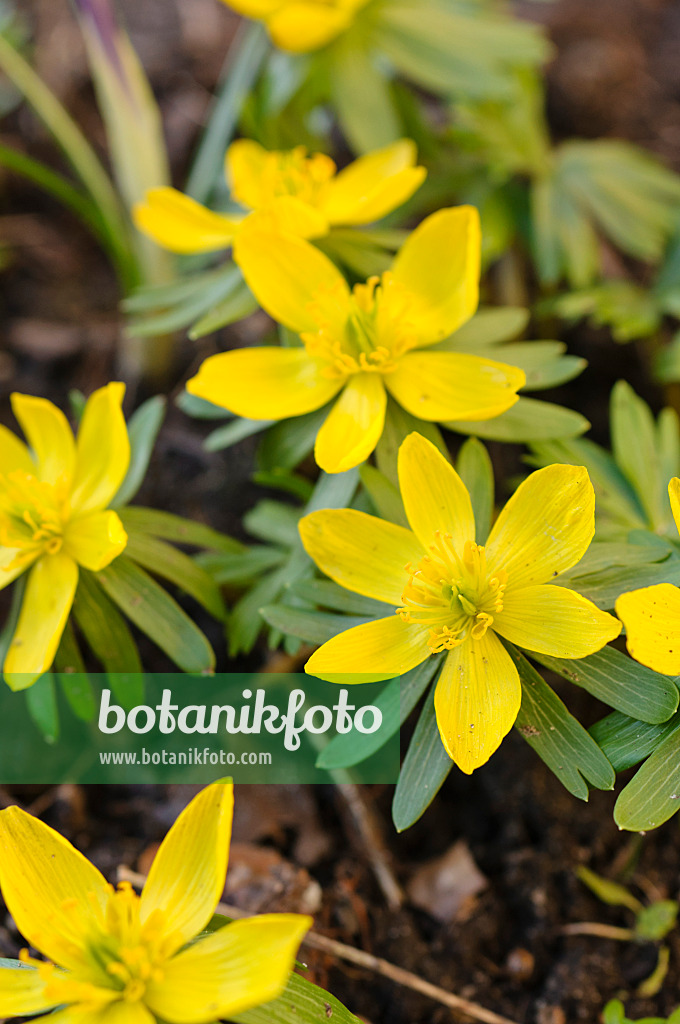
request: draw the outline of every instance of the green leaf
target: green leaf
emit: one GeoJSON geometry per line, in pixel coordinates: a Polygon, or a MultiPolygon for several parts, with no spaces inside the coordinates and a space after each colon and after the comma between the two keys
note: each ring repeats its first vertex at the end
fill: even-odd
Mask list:
{"type": "Polygon", "coordinates": [[[121,511],[120,516],[124,526],[128,532],[148,534],[175,543],[228,553],[239,553],[246,550],[245,546],[238,541],[201,523],[178,516],[166,511],[138,506],[130,506],[121,511]]]}
{"type": "Polygon", "coordinates": [[[326,1024],[330,1021],[334,1024],[361,1024],[358,1018],[349,1012],[333,995],[296,974],[292,974],[282,995],[264,1005],[231,1017],[235,1024],[326,1024]]]}
{"type": "Polygon", "coordinates": [[[641,903],[623,886],[616,882],[601,876],[584,866],[580,866],[576,870],[577,876],[597,897],[601,901],[608,905],[615,906],[625,906],[637,915],[642,908],[641,903]]]}
{"type": "Polygon", "coordinates": [[[394,825],[398,832],[404,831],[415,823],[427,809],[446,779],[453,766],[453,762],[449,757],[442,743],[437,725],[434,704],[434,686],[420,716],[403,763],[393,799],[392,814],[394,825]]]}
{"type": "Polygon", "coordinates": [[[319,409],[304,415],[287,419],[274,424],[262,439],[257,451],[257,465],[261,470],[268,471],[284,468],[294,469],[312,450],[319,430],[329,413],[330,406],[326,405],[319,409]]]}
{"type": "Polygon", "coordinates": [[[401,677],[390,681],[373,703],[382,711],[382,726],[378,733],[365,735],[352,733],[335,735],[317,758],[317,767],[329,770],[350,767],[368,758],[379,749],[398,731],[420,699],[430,683],[434,674],[439,668],[440,658],[428,658],[424,662],[401,677]]]}
{"type": "Polygon", "coordinates": [[[600,746],[617,773],[632,767],[647,758],[661,743],[664,739],[676,730],[680,721],[680,714],[676,713],[673,717],[663,724],[657,725],[642,722],[623,715],[619,712],[614,712],[590,727],[589,732],[600,746]]]}
{"type": "Polygon", "coordinates": [[[206,553],[196,556],[196,561],[205,568],[219,585],[231,584],[246,584],[260,576],[266,571],[279,565],[287,556],[287,552],[272,547],[262,546],[255,546],[233,555],[206,553]]]}
{"type": "Polygon", "coordinates": [[[77,623],[92,651],[108,672],[114,675],[126,673],[139,674],[143,671],[137,647],[127,624],[118,611],[99,585],[94,574],[81,569],[74,605],[74,615],[77,623]]]}
{"type": "Polygon", "coordinates": [[[343,614],[316,611],[279,604],[259,608],[260,615],[271,626],[282,633],[298,638],[311,644],[320,645],[346,630],[372,620],[365,617],[351,616],[343,614]]]}
{"type": "Polygon", "coordinates": [[[263,626],[260,609],[277,600],[288,578],[287,567],[284,566],[261,578],[233,607],[228,622],[229,655],[233,658],[240,653],[250,653],[263,626]]]}
{"type": "MultiPolygon", "coordinates": [[[[135,336],[140,338],[174,332],[186,327],[199,317],[215,308],[225,301],[230,301],[236,285],[241,279],[239,269],[230,263],[220,268],[219,276],[210,279],[200,290],[193,291],[190,296],[182,301],[175,300],[166,308],[154,313],[145,315],[130,322],[129,329],[135,336]]],[[[249,312],[247,306],[243,316],[249,312]]]]}
{"type": "Polygon", "coordinates": [[[17,579],[13,585],[10,608],[6,619],[0,634],[0,666],[3,665],[18,623],[20,613],[27,580],[27,576],[24,574],[17,579]]]}
{"type": "Polygon", "coordinates": [[[481,348],[498,344],[515,338],[525,331],[529,323],[530,315],[529,310],[521,307],[509,307],[498,307],[482,308],[469,320],[459,328],[443,345],[456,350],[474,352],[481,348]]]}
{"type": "Polygon", "coordinates": [[[360,475],[362,483],[366,489],[380,517],[389,521],[410,529],[400,492],[393,483],[378,469],[368,464],[364,464],[360,469],[360,475]]]}
{"type": "Polygon", "coordinates": [[[354,152],[362,154],[390,144],[400,138],[403,133],[399,117],[390,88],[390,81],[383,68],[379,69],[375,64],[371,50],[357,41],[353,35],[340,38],[329,53],[333,104],[343,132],[354,152]]]}
{"type": "Polygon", "coordinates": [[[263,499],[244,515],[243,520],[244,529],[253,536],[270,544],[280,545],[284,547],[290,547],[298,542],[298,524],[300,516],[300,509],[272,499],[263,499]]]}
{"type": "Polygon", "coordinates": [[[657,528],[667,517],[661,500],[669,481],[661,481],[655,424],[651,411],[645,402],[638,397],[627,382],[619,380],[612,390],[610,405],[611,429],[613,455],[622,472],[635,491],[653,529],[657,528]]]}
{"type": "Polygon", "coordinates": [[[532,659],[559,675],[584,688],[598,699],[627,716],[649,723],[658,724],[665,722],[677,711],[680,700],[680,693],[670,678],[654,672],[612,647],[607,646],[598,652],[585,658],[576,660],[556,658],[544,655],[531,654],[532,659]]]}
{"type": "Polygon", "coordinates": [[[470,437],[461,446],[456,462],[456,468],[470,494],[475,520],[477,544],[485,544],[490,530],[494,504],[494,482],[493,467],[486,447],[476,438],[470,437]]]}
{"type": "Polygon", "coordinates": [[[576,437],[589,429],[590,423],[578,412],[547,402],[521,396],[515,405],[494,419],[476,422],[466,421],[450,421],[442,424],[454,431],[487,439],[518,443],[524,443],[554,439],[576,437]]]}
{"type": "Polygon", "coordinates": [[[166,591],[161,587],[142,569],[124,555],[120,555],[112,564],[94,575],[108,595],[132,622],[167,654],[170,659],[184,671],[197,674],[210,672],[214,669],[215,657],[207,638],[166,591]]]}
{"type": "Polygon", "coordinates": [[[61,688],[74,714],[83,721],[90,721],[94,717],[96,706],[92,687],[87,676],[85,667],[70,619],[65,627],[55,659],[54,665],[61,688]]]}
{"type": "Polygon", "coordinates": [[[188,417],[205,420],[224,419],[229,417],[230,413],[222,407],[191,394],[186,391],[182,391],[175,400],[176,406],[184,412],[188,417]]]}
{"type": "Polygon", "coordinates": [[[59,738],[60,728],[55,681],[52,673],[44,673],[31,687],[26,690],[26,700],[29,713],[47,743],[52,744],[59,738]]]}
{"type": "Polygon", "coordinates": [[[158,435],[164,419],[166,408],[166,399],[160,395],[149,399],[137,409],[128,422],[128,431],[131,449],[129,468],[118,492],[110,503],[110,507],[116,509],[127,505],[137,493],[144,481],[158,435]]]}
{"type": "Polygon", "coordinates": [[[677,902],[672,900],[660,900],[647,907],[642,908],[637,915],[635,930],[636,936],[643,941],[659,941],[666,937],[677,925],[679,906],[677,902]]]}
{"type": "Polygon", "coordinates": [[[314,578],[299,580],[289,585],[287,589],[289,594],[302,600],[308,604],[317,605],[323,608],[360,616],[369,616],[375,618],[388,616],[395,613],[393,606],[353,592],[328,579],[320,579],[314,578]]]}
{"type": "Polygon", "coordinates": [[[671,733],[659,744],[618,797],[614,811],[614,820],[620,828],[632,831],[645,831],[658,827],[680,809],[680,721],[671,733]]]}
{"type": "Polygon", "coordinates": [[[388,396],[385,422],[382,435],[376,448],[376,457],[378,469],[398,488],[397,462],[398,450],[405,437],[415,430],[429,440],[449,459],[448,450],[438,428],[434,424],[420,420],[409,413],[388,396]]]}
{"type": "Polygon", "coordinates": [[[248,437],[252,436],[265,430],[275,422],[270,420],[255,420],[238,417],[212,431],[204,440],[204,447],[207,451],[214,452],[227,449],[248,437]]]}
{"type": "Polygon", "coordinates": [[[234,289],[216,301],[211,299],[211,308],[198,319],[190,328],[188,332],[189,338],[195,341],[228,325],[244,319],[252,314],[259,308],[258,303],[243,280],[238,280],[234,289]]]}
{"type": "Polygon", "coordinates": [[[214,617],[221,622],[226,619],[226,609],[217,583],[203,568],[187,555],[161,540],[152,536],[132,532],[128,537],[128,543],[125,550],[127,557],[137,564],[175,585],[192,597],[214,617]]]}
{"type": "Polygon", "coordinates": [[[680,558],[673,556],[663,561],[629,567],[614,566],[611,570],[581,576],[572,571],[564,574],[564,578],[560,577],[560,582],[586,597],[602,609],[612,609],[618,596],[625,592],[660,583],[672,583],[680,586],[680,558]]]}
{"type": "Polygon", "coordinates": [[[515,726],[523,737],[560,780],[567,790],[580,799],[588,801],[588,787],[586,780],[599,789],[613,789],[615,776],[612,766],[585,728],[570,714],[565,705],[522,654],[506,643],[506,648],[517,666],[522,686],[522,703],[515,726]]]}

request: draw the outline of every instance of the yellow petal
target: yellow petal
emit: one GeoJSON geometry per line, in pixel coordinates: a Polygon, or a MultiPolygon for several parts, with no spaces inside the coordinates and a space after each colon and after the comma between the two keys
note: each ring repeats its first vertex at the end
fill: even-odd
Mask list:
{"type": "Polygon", "coordinates": [[[43,555],[33,566],[29,574],[16,629],[4,662],[5,679],[12,689],[24,688],[49,669],[53,661],[72,606],[78,579],[78,568],[74,560],[64,552],[53,555],[43,555]]]}
{"type": "MultiPolygon", "coordinates": [[[[52,403],[45,399],[16,393],[11,396],[12,408],[34,454],[37,464],[37,475],[40,480],[53,484],[59,482],[70,483],[74,471],[75,461],[75,445],[72,430],[64,414],[52,403]]],[[[36,473],[34,465],[29,471],[36,473]]]]}
{"type": "Polygon", "coordinates": [[[348,28],[353,19],[352,12],[338,7],[319,4],[317,0],[300,1],[290,0],[278,8],[267,20],[267,26],[274,44],[284,50],[295,53],[303,53],[316,50],[326,45],[348,28]]]}
{"type": "Polygon", "coordinates": [[[514,724],[521,705],[521,685],[515,665],[497,637],[490,630],[479,640],[470,640],[452,650],[447,657],[435,691],[435,707],[437,721],[442,741],[449,755],[462,771],[469,774],[488,761],[514,724]]]}
{"type": "Polygon", "coordinates": [[[209,357],[200,367],[196,376],[188,381],[186,387],[189,392],[247,418],[276,420],[299,415],[318,409],[332,399],[342,387],[342,380],[330,379],[322,375],[325,364],[311,357],[301,348],[259,347],[239,349],[209,357]]]}
{"type": "Polygon", "coordinates": [[[409,292],[409,318],[418,321],[423,340],[431,342],[439,341],[451,334],[473,315],[477,307],[480,270],[481,234],[477,210],[469,205],[441,210],[425,219],[409,237],[395,259],[392,269],[393,277],[409,292]]]}
{"type": "Polygon", "coordinates": [[[494,613],[493,629],[511,642],[535,652],[562,658],[581,658],[593,654],[619,635],[622,625],[611,615],[598,609],[593,603],[577,593],[566,588],[544,584],[515,589],[504,596],[502,613],[494,613]]]}
{"type": "Polygon", "coordinates": [[[32,475],[36,474],[36,467],[26,446],[14,433],[0,424],[0,476],[16,470],[32,475]]]}
{"type": "Polygon", "coordinates": [[[301,940],[314,922],[310,917],[290,914],[271,914],[233,922],[178,954],[163,969],[163,981],[148,984],[146,1001],[156,1015],[171,1024],[207,1024],[226,1017],[230,1018],[247,1010],[277,998],[284,989],[294,965],[295,956],[301,940]]]}
{"type": "Polygon", "coordinates": [[[395,399],[411,414],[428,421],[465,420],[471,421],[489,419],[499,415],[515,404],[518,399],[516,391],[526,383],[525,371],[506,364],[467,354],[448,352],[410,352],[400,358],[395,371],[385,376],[386,386],[395,399]]]}
{"type": "Polygon", "coordinates": [[[339,473],[358,465],[365,461],[374,450],[383,432],[387,397],[381,375],[374,373],[360,373],[351,377],[318,433],[315,448],[315,459],[320,468],[329,473],[339,473]]]}
{"type": "Polygon", "coordinates": [[[130,444],[124,416],[121,408],[126,386],[121,383],[112,383],[92,393],[87,402],[78,432],[76,450],[76,467],[71,496],[71,506],[80,513],[104,508],[116,494],[128,470],[130,459],[130,444]]]}
{"type": "Polygon", "coordinates": [[[405,673],[426,659],[432,653],[428,643],[428,630],[422,626],[404,623],[397,614],[388,618],[378,619],[352,628],[338,635],[321,646],[306,663],[305,672],[324,680],[345,684],[372,682],[395,677],[405,673]]]}
{"type": "MultiPolygon", "coordinates": [[[[270,153],[255,141],[250,139],[238,139],[229,146],[225,159],[225,173],[233,199],[248,209],[257,209],[263,205],[265,196],[262,179],[270,153]]],[[[249,17],[259,18],[263,14],[248,14],[249,17]]],[[[273,7],[279,0],[275,0],[273,7]]]]}
{"type": "Polygon", "coordinates": [[[508,573],[508,590],[534,583],[544,583],[574,565],[582,558],[594,535],[595,496],[587,471],[584,467],[554,464],[532,473],[519,487],[500,513],[486,544],[487,562],[490,574],[501,568],[508,573]]]}
{"type": "Polygon", "coordinates": [[[349,313],[350,293],[344,277],[331,261],[315,247],[302,239],[271,233],[258,228],[256,218],[247,218],[234,246],[234,258],[240,267],[248,285],[263,309],[279,322],[297,332],[313,331],[328,324],[337,325],[339,331],[343,330],[349,313]]]}
{"type": "Polygon", "coordinates": [[[670,584],[663,583],[623,594],[616,601],[616,612],[626,628],[628,650],[632,657],[657,672],[674,676],[680,675],[680,589],[670,584]]]}
{"type": "Polygon", "coordinates": [[[426,176],[425,168],[414,166],[416,161],[416,147],[412,140],[402,139],[386,147],[374,151],[361,157],[342,170],[329,184],[322,203],[322,208],[330,223],[353,225],[366,224],[380,219],[406,201],[420,185],[426,176]]]}
{"type": "Polygon", "coordinates": [[[0,966],[0,1017],[5,1018],[17,1016],[28,1016],[50,1010],[55,1003],[46,1000],[44,996],[44,983],[37,969],[17,961],[10,967],[4,965],[0,966]]]}
{"type": "Polygon", "coordinates": [[[13,805],[0,812],[0,886],[3,897],[21,935],[51,960],[71,970],[76,970],[87,963],[87,944],[99,915],[103,914],[108,898],[109,887],[100,872],[62,836],[36,818],[13,805]]]}
{"type": "Polygon", "coordinates": [[[328,233],[329,227],[328,221],[324,214],[313,206],[296,196],[280,196],[271,202],[262,210],[252,215],[253,219],[257,218],[257,225],[265,229],[306,239],[321,237],[328,233]]]}
{"type": "Polygon", "coordinates": [[[26,554],[18,549],[11,549],[0,546],[0,590],[4,589],[9,584],[26,570],[27,564],[22,560],[17,565],[17,556],[26,554]]]}
{"type": "Polygon", "coordinates": [[[454,549],[462,553],[466,541],[475,541],[475,522],[469,494],[459,475],[436,447],[421,435],[414,432],[406,438],[399,449],[398,466],[400,488],[410,526],[426,550],[435,542],[436,531],[451,534],[454,549]]]}
{"type": "Polygon", "coordinates": [[[223,892],[227,867],[233,808],[233,786],[229,783],[206,786],[178,817],[157,852],[141,896],[140,917],[143,924],[157,909],[163,913],[168,946],[173,952],[199,933],[208,923],[223,892]]]}
{"type": "Polygon", "coordinates": [[[70,1005],[50,1015],[48,1024],[156,1024],[155,1018],[141,1001],[132,1002],[120,999],[113,1002],[98,1004],[78,1004],[70,1005]]]}
{"type": "Polygon", "coordinates": [[[672,513],[677,528],[680,533],[680,479],[674,476],[669,483],[668,488],[669,495],[672,513]]]}
{"type": "Polygon", "coordinates": [[[169,186],[147,191],[144,203],[136,204],[133,210],[133,219],[137,228],[164,248],[180,254],[217,251],[229,248],[240,221],[209,210],[188,196],[169,186]]]}
{"type": "Polygon", "coordinates": [[[117,514],[111,510],[91,513],[72,519],[67,525],[64,535],[64,550],[80,565],[92,571],[99,571],[107,566],[125,549],[127,542],[127,535],[117,514]]]}
{"type": "Polygon", "coordinates": [[[402,593],[408,580],[405,565],[418,562],[425,553],[412,531],[354,509],[336,510],[321,510],[311,513],[300,520],[299,529],[304,548],[320,569],[338,584],[354,592],[397,606],[402,604],[402,593]]]}
{"type": "Polygon", "coordinates": [[[222,0],[225,4],[238,13],[246,17],[254,19],[261,19],[266,17],[279,7],[285,0],[222,0]]]}

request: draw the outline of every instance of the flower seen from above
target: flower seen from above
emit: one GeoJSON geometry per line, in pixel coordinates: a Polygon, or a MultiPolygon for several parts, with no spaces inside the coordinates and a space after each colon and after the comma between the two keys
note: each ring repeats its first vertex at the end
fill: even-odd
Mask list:
{"type": "Polygon", "coordinates": [[[243,16],[264,22],[275,45],[284,50],[296,53],[310,52],[325,46],[351,26],[358,11],[367,4],[370,0],[222,0],[232,9],[243,16]]]}
{"type": "Polygon", "coordinates": [[[0,888],[9,911],[23,937],[51,961],[32,959],[25,950],[20,961],[2,961],[0,968],[0,1015],[4,1018],[48,1013],[53,1024],[151,1024],[160,1019],[171,1024],[203,1024],[227,1018],[278,997],[286,985],[300,941],[312,922],[306,915],[272,914],[236,921],[203,935],[224,889],[231,829],[233,800],[232,784],[218,783],[204,788],[178,817],[158,851],[140,897],[124,882],[115,891],[97,869],[57,832],[14,805],[0,812],[0,888]]]}
{"type": "MultiPolygon", "coordinates": [[[[670,583],[661,583],[622,594],[616,601],[615,609],[625,628],[627,636],[627,648],[631,656],[644,665],[660,673],[675,676],[680,676],[680,588],[670,583]]],[[[670,480],[668,488],[672,513],[676,526],[680,532],[680,479],[676,477],[670,480]]]]}
{"type": "Polygon", "coordinates": [[[581,559],[594,535],[594,492],[586,468],[555,464],[532,473],[503,507],[484,547],[477,543],[471,499],[459,475],[437,448],[416,432],[408,436],[399,450],[399,483],[410,530],[352,509],[315,511],[301,520],[300,531],[305,549],[322,571],[345,588],[395,606],[396,615],[359,625],[338,635],[315,651],[304,670],[317,677],[343,683],[375,681],[400,676],[433,654],[446,654],[435,695],[436,718],[446,752],[466,774],[488,761],[514,723],[521,704],[521,685],[515,664],[499,637],[530,651],[563,658],[581,658],[593,653],[620,634],[620,622],[578,594],[551,582],[581,559]]]}
{"type": "Polygon", "coordinates": [[[161,246],[176,253],[212,252],[231,247],[237,234],[264,223],[272,232],[283,232],[306,238],[317,238],[326,235],[334,225],[355,226],[373,223],[404,203],[416,190],[425,178],[426,170],[416,165],[416,146],[411,140],[403,139],[359,158],[339,172],[332,158],[319,153],[309,155],[303,146],[287,151],[267,151],[255,141],[242,139],[231,144],[226,156],[226,175],[233,199],[249,213],[244,216],[230,216],[214,212],[174,188],[164,187],[149,191],[144,202],[134,208],[135,225],[161,246]]]}
{"type": "Polygon", "coordinates": [[[291,236],[276,238],[264,231],[252,230],[237,238],[235,253],[248,284],[261,305],[275,320],[301,335],[302,347],[260,347],[235,350],[208,358],[187,385],[189,392],[246,418],[277,420],[309,413],[336,399],[316,438],[315,457],[319,467],[332,474],[346,470],[368,459],[383,433],[388,393],[412,415],[428,421],[485,420],[510,409],[526,379],[523,370],[471,354],[430,350],[470,318],[477,308],[480,267],[480,230],[477,209],[465,206],[440,211],[427,218],[406,240],[389,271],[351,289],[332,261],[308,242],[291,236]]]}
{"type": "Polygon", "coordinates": [[[126,547],[127,537],[117,513],[107,508],[119,489],[128,469],[131,451],[122,407],[125,385],[114,382],[93,393],[85,407],[76,439],[64,414],[46,399],[19,394],[12,395],[12,408],[28,442],[28,446],[5,427],[0,426],[0,590],[25,572],[28,578],[17,624],[4,661],[5,678],[20,677],[17,689],[38,677],[51,666],[74,601],[80,567],[97,572],[111,563],[126,547]]]}

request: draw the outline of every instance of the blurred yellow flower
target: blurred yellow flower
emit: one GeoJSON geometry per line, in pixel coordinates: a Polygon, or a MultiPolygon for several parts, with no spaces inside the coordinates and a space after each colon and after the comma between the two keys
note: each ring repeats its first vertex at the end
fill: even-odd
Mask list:
{"type": "Polygon", "coordinates": [[[125,882],[115,890],[88,860],[52,829],[15,806],[0,811],[0,885],[6,905],[22,935],[53,962],[42,962],[23,953],[20,961],[0,966],[0,1014],[3,1018],[48,1013],[55,1024],[153,1024],[158,1018],[172,1024],[205,1024],[235,1015],[276,998],[286,985],[301,938],[313,922],[306,916],[288,914],[260,916],[234,922],[203,936],[224,888],[232,818],[233,797],[231,784],[214,784],[201,791],[180,815],[159,848],[140,898],[125,882]]]}
{"type": "Polygon", "coordinates": [[[263,21],[275,45],[284,50],[296,53],[308,52],[324,46],[350,27],[358,10],[367,4],[369,0],[222,0],[237,13],[249,18],[263,21]]]}
{"type": "Polygon", "coordinates": [[[16,687],[27,685],[51,666],[70,612],[78,582],[79,566],[98,572],[124,551],[128,539],[117,513],[107,509],[126,475],[130,458],[130,444],[121,406],[125,389],[123,384],[112,383],[94,393],[87,402],[76,439],[64,415],[53,403],[41,398],[18,394],[11,397],[13,411],[28,441],[28,447],[6,428],[0,425],[0,590],[25,571],[29,573],[18,622],[4,662],[5,678],[12,684],[12,676],[22,676],[16,687]]]}
{"type": "MultiPolygon", "coordinates": [[[[668,583],[662,583],[622,594],[616,601],[615,610],[625,627],[627,636],[627,648],[631,656],[644,665],[660,673],[676,676],[680,675],[680,588],[668,583]]],[[[676,477],[670,480],[668,488],[672,512],[676,526],[680,532],[680,480],[676,477]]]]}
{"type": "Polygon", "coordinates": [[[229,248],[239,232],[256,224],[301,237],[314,238],[327,234],[333,225],[364,225],[380,219],[407,200],[424,180],[426,170],[416,165],[416,146],[411,140],[404,139],[359,158],[338,173],[332,158],[318,153],[309,155],[303,146],[287,151],[268,151],[252,140],[238,140],[231,145],[226,155],[226,174],[233,199],[251,213],[246,217],[228,216],[214,212],[173,188],[165,187],[148,191],[145,202],[134,207],[135,225],[163,247],[177,253],[209,252],[229,248]]]}
{"type": "Polygon", "coordinates": [[[531,651],[563,658],[581,658],[593,653],[620,634],[620,622],[575,592],[550,584],[559,574],[579,562],[594,535],[594,493],[586,468],[556,464],[532,473],[518,488],[498,517],[485,546],[475,543],[475,524],[470,497],[459,475],[434,445],[415,432],[407,437],[399,450],[399,481],[410,530],[355,510],[320,510],[301,519],[300,532],[305,549],[323,572],[347,589],[396,606],[396,614],[349,629],[318,648],[304,668],[315,677],[343,683],[374,681],[403,675],[433,653],[447,652],[435,694],[436,715],[442,741],[450,757],[467,774],[486,762],[515,722],[522,701],[518,670],[498,636],[531,651]]]}
{"type": "Polygon", "coordinates": [[[209,357],[186,387],[191,393],[247,418],[276,420],[308,413],[338,397],[316,438],[315,458],[321,468],[334,474],[360,464],[372,453],[383,431],[388,393],[410,413],[428,421],[491,419],[517,402],[516,392],[526,382],[523,370],[473,355],[427,349],[453,333],[477,309],[480,266],[480,226],[476,209],[466,206],[443,210],[427,218],[406,240],[390,271],[350,290],[340,271],[324,254],[301,238],[278,238],[258,229],[243,234],[236,240],[236,259],[261,306],[279,322],[300,334],[304,347],[262,347],[237,350],[209,357]]]}

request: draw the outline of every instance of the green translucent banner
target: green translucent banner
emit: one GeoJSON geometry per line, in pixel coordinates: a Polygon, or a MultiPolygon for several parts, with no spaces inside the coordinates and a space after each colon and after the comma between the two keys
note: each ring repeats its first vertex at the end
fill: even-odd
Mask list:
{"type": "Polygon", "coordinates": [[[338,780],[337,772],[317,767],[319,758],[342,745],[344,760],[343,779],[364,783],[395,783],[399,772],[399,702],[384,700],[387,683],[342,686],[320,681],[307,675],[229,674],[194,676],[175,674],[119,675],[47,675],[22,693],[0,688],[0,783],[206,783],[229,774],[237,783],[322,783],[338,780]]]}

